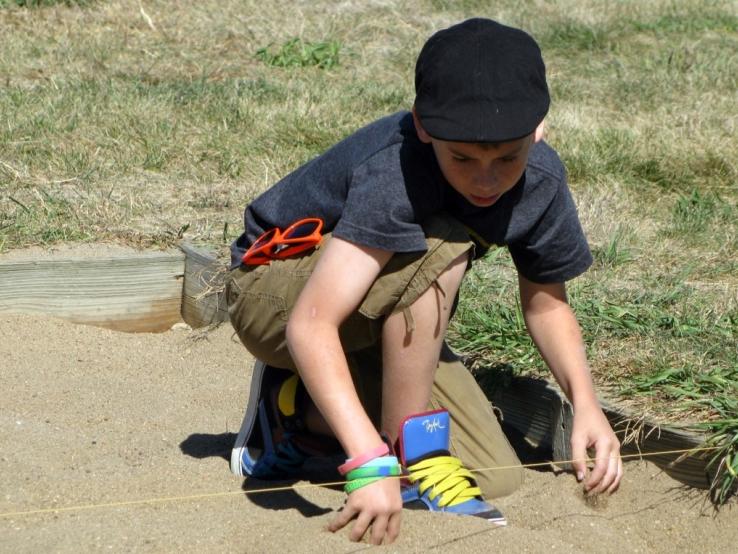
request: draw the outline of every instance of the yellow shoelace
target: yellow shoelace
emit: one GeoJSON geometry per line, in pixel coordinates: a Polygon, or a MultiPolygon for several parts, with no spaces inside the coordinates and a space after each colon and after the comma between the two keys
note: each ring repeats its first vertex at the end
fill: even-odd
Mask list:
{"type": "Polygon", "coordinates": [[[421,495],[430,488],[429,497],[432,501],[440,494],[439,506],[444,507],[457,505],[482,494],[479,487],[473,485],[473,477],[470,471],[463,467],[460,459],[450,456],[440,456],[424,460],[407,468],[409,472],[408,480],[412,483],[419,482],[419,491],[421,495]]]}

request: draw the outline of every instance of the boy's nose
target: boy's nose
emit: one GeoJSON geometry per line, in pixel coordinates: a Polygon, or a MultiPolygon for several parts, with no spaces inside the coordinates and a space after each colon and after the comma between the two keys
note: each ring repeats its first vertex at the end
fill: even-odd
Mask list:
{"type": "Polygon", "coordinates": [[[496,173],[492,170],[488,170],[482,172],[478,175],[475,183],[478,187],[483,189],[488,190],[496,188],[498,183],[498,179],[496,173]]]}

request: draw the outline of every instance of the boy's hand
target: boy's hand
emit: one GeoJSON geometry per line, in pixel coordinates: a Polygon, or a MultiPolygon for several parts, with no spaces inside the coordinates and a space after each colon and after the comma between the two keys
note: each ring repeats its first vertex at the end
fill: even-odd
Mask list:
{"type": "Polygon", "coordinates": [[[574,461],[573,466],[579,481],[583,481],[585,491],[594,494],[604,492],[611,493],[617,490],[623,473],[622,461],[620,457],[620,444],[607,419],[598,404],[585,407],[574,407],[574,416],[571,440],[572,454],[574,461]],[[588,476],[586,461],[588,448],[595,448],[595,464],[588,476]]]}
{"type": "Polygon", "coordinates": [[[356,519],[349,536],[351,541],[360,541],[371,525],[370,543],[376,545],[392,543],[399,535],[401,519],[402,501],[400,493],[400,480],[393,478],[386,478],[356,490],[350,494],[344,507],[328,525],[328,530],[334,532],[346,526],[352,519],[356,519]]]}

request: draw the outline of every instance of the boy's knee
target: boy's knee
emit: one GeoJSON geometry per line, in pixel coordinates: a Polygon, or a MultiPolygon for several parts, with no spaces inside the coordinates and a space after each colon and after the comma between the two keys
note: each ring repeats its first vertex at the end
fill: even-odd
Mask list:
{"type": "Polygon", "coordinates": [[[524,479],[524,472],[522,468],[508,468],[495,471],[487,472],[492,474],[497,473],[497,475],[490,476],[489,478],[478,478],[477,480],[480,487],[485,498],[492,499],[507,496],[515,492],[522,486],[524,479]]]}

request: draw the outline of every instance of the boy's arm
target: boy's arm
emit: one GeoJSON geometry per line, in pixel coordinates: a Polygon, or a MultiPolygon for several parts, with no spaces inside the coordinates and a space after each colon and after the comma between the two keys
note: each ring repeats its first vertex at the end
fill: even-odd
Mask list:
{"type": "Polygon", "coordinates": [[[593,447],[595,451],[595,467],[585,482],[585,488],[591,492],[616,491],[622,476],[622,462],[619,455],[620,444],[602,410],[595,394],[579,325],[567,301],[564,283],[546,284],[534,283],[519,274],[519,283],[522,308],[527,327],[533,340],[560,386],[573,405],[574,417],[571,441],[573,458],[578,461],[573,464],[579,480],[584,479],[586,468],[587,448],[593,447]]]}
{"type": "MultiPolygon", "coordinates": [[[[365,247],[334,237],[329,240],[314,270],[295,304],[287,326],[288,347],[311,398],[333,431],[349,458],[359,456],[382,444],[382,439],[363,408],[353,383],[339,337],[339,326],[357,308],[381,270],[393,253],[365,247]]],[[[352,540],[359,541],[371,525],[371,544],[392,543],[399,533],[402,504],[398,479],[383,479],[351,493],[344,508],[329,525],[329,530],[335,531],[346,525],[352,518],[357,519],[349,535],[352,540]]]]}
{"type": "Polygon", "coordinates": [[[382,440],[362,406],[352,381],[346,359],[339,338],[339,326],[356,309],[383,267],[391,256],[390,252],[360,246],[338,238],[331,238],[293,308],[287,327],[288,347],[310,396],[336,435],[349,457],[357,456],[381,444],[382,440]]]}

